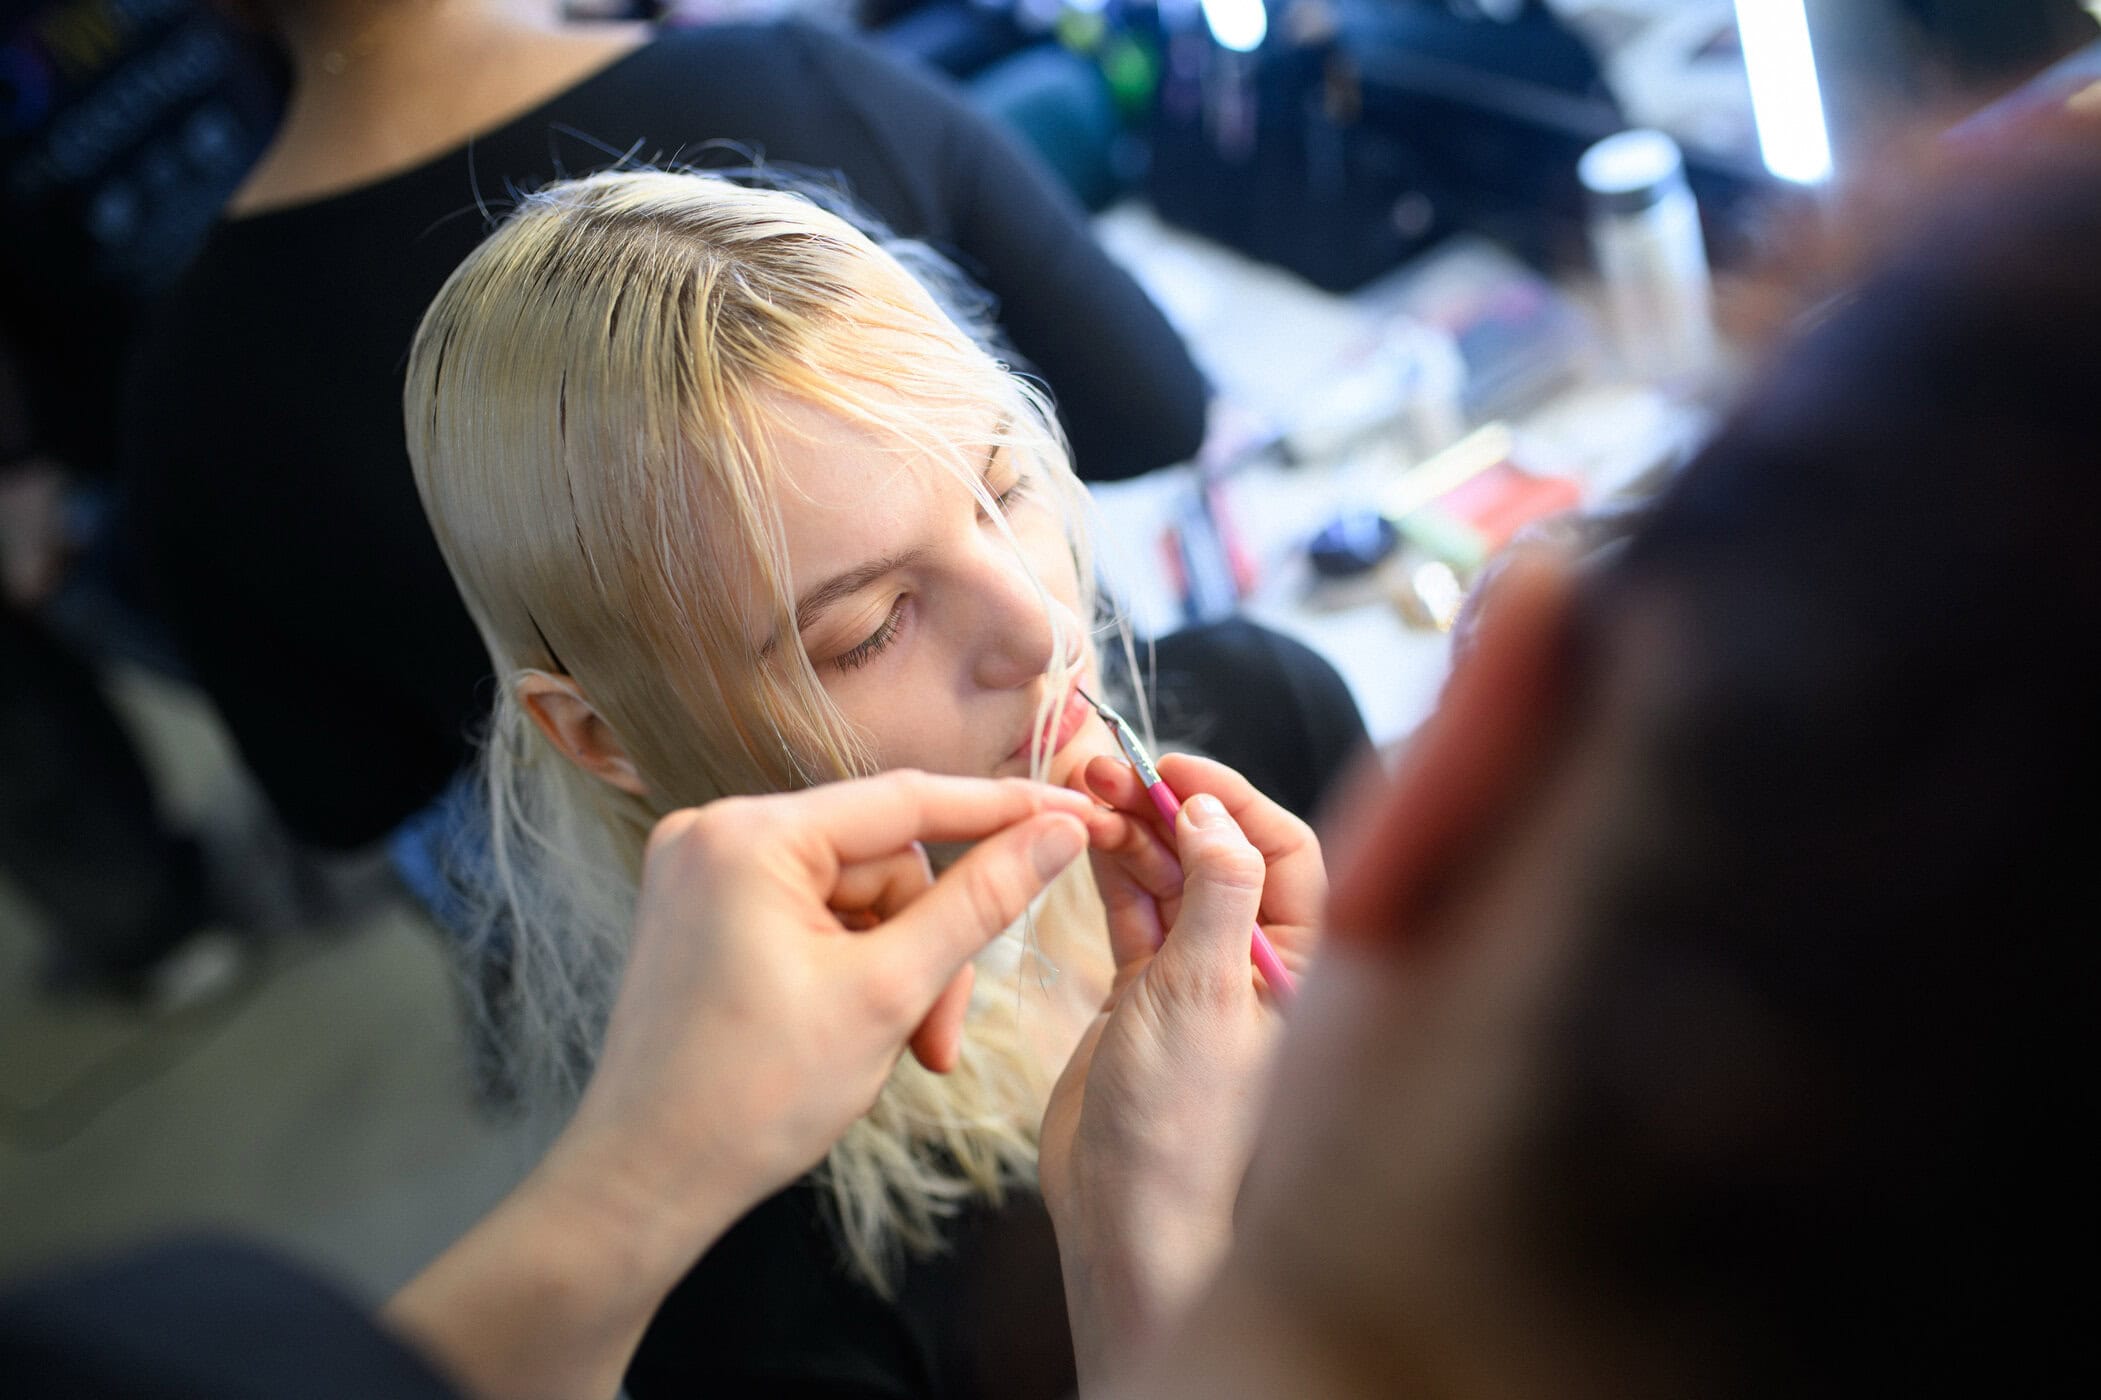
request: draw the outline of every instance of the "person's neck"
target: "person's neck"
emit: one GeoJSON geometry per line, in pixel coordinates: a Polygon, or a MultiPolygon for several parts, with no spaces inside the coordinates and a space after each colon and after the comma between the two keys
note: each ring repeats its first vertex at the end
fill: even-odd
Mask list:
{"type": "Polygon", "coordinates": [[[234,216],[322,197],[397,172],[441,153],[568,88],[647,38],[645,27],[620,25],[570,25],[559,19],[550,0],[350,0],[294,11],[279,30],[293,64],[294,86],[280,130],[228,207],[234,216]]]}
{"type": "Polygon", "coordinates": [[[295,77],[295,100],[325,101],[374,81],[375,76],[401,70],[405,61],[420,67],[464,39],[472,41],[502,30],[551,31],[558,26],[553,6],[525,0],[343,0],[289,8],[277,29],[291,59],[295,77]]]}

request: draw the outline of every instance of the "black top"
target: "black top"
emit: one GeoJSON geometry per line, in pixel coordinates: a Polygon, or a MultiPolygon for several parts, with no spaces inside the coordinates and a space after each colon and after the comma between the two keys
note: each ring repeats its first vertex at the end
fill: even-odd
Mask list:
{"type": "MultiPolygon", "coordinates": [[[[845,1271],[817,1188],[805,1181],[763,1203],[730,1230],[671,1294],[646,1333],[626,1381],[633,1400],[686,1400],[694,1396],[844,1400],[1052,1400],[1074,1393],[1075,1381],[1060,1267],[1048,1218],[1038,1198],[1021,1193],[1000,1210],[976,1204],[945,1229],[946,1253],[907,1263],[890,1300],[880,1297],[845,1271]]],[[[1371,750],[1357,706],[1334,669],[1301,644],[1237,619],[1180,633],[1159,643],[1154,696],[1164,748],[1177,736],[1242,772],[1280,804],[1307,817],[1348,766],[1371,750]]]]}
{"type": "Polygon", "coordinates": [[[1095,244],[1077,208],[1003,132],[937,82],[848,39],[799,25],[712,27],[667,33],[523,117],[425,165],[339,196],[219,225],[142,348],[125,409],[123,453],[158,604],[268,795],[297,835],[340,847],[373,841],[431,799],[468,758],[470,729],[489,711],[488,662],[423,517],[407,460],[400,414],[405,355],[420,317],[442,282],[486,232],[477,199],[497,210],[509,191],[635,159],[742,165],[750,152],[778,165],[841,171],[852,195],[891,228],[945,250],[993,294],[1012,345],[1056,390],[1082,476],[1122,477],[1191,456],[1201,437],[1205,389],[1183,346],[1139,288],[1095,244]],[[744,150],[702,149],[707,141],[734,141],[744,150]]]}
{"type": "Polygon", "coordinates": [[[155,1246],[77,1267],[16,1289],[0,1299],[0,1388],[12,1400],[400,1400],[459,1400],[459,1395],[421,1356],[375,1323],[368,1311],[297,1266],[250,1246],[202,1240],[155,1246]]]}
{"type": "Polygon", "coordinates": [[[1035,1194],[1016,1191],[1001,1209],[973,1202],[943,1228],[945,1253],[906,1263],[888,1300],[846,1272],[820,1189],[807,1180],[760,1204],[728,1233],[673,1291],[650,1325],[624,1381],[631,1400],[775,1400],[1059,1400],[1075,1392],[1075,1371],[1056,1244],[1047,1212],[1035,1194]]]}

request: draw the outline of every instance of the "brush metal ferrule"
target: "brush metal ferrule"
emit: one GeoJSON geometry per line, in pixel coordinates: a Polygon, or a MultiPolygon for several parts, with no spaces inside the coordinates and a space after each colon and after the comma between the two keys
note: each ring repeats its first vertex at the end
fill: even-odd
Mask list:
{"type": "Polygon", "coordinates": [[[1144,785],[1149,788],[1160,784],[1162,780],[1151,759],[1128,723],[1112,713],[1111,724],[1119,744],[1144,785]]]}
{"type": "Polygon", "coordinates": [[[1147,751],[1127,721],[1116,710],[1081,690],[1081,696],[1093,707],[1100,718],[1109,726],[1126,758],[1148,789],[1160,784],[1162,780],[1147,751]]]}

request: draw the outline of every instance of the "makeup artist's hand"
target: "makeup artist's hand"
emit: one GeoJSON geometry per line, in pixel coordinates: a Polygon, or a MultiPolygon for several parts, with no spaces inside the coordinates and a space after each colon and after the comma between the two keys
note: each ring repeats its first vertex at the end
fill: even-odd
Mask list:
{"type": "Polygon", "coordinates": [[[1040,1176],[1059,1236],[1083,1389],[1118,1359],[1144,1346],[1208,1278],[1230,1242],[1232,1209],[1251,1150],[1280,1021],[1249,960],[1249,934],[1258,919],[1290,967],[1304,967],[1326,895],[1325,867],[1313,832],[1222,764],[1172,755],[1160,761],[1161,776],[1184,802],[1177,828],[1168,832],[1128,767],[1098,758],[1084,772],[1088,787],[1113,810],[1090,817],[1094,869],[1108,912],[1117,973],[1113,991],[1054,1089],[1043,1127],[1040,1176]]]}
{"type": "Polygon", "coordinates": [[[936,1071],[954,1064],[971,977],[970,963],[1085,846],[1084,796],[1018,780],[992,781],[899,772],[777,796],[726,800],[664,818],[648,843],[629,962],[596,1069],[575,1115],[532,1178],[394,1299],[389,1317],[481,1395],[610,1396],[654,1308],[704,1249],[745,1210],[810,1168],[872,1103],[907,1044],[936,1071]],[[919,842],[977,843],[936,881],[919,842]]]}
{"type": "MultiPolygon", "coordinates": [[[[1307,824],[1264,795],[1237,771],[1215,761],[1191,755],[1169,753],[1158,760],[1160,776],[1183,804],[1204,793],[1218,800],[1262,858],[1260,900],[1249,928],[1258,921],[1288,968],[1297,973],[1310,961],[1327,892],[1326,866],[1318,839],[1307,824]]],[[[1110,811],[1108,818],[1090,818],[1093,869],[1108,912],[1114,945],[1132,950],[1160,948],[1168,931],[1181,926],[1186,858],[1178,855],[1179,835],[1167,827],[1131,766],[1112,757],[1094,757],[1080,773],[1085,789],[1110,811]]],[[[1118,950],[1119,967],[1127,960],[1118,950]]]]}
{"type": "Polygon", "coordinates": [[[1072,793],[1019,780],[991,781],[896,772],[779,796],[721,801],[664,818],[648,845],[630,960],[598,1065],[577,1117],[614,1116],[631,1154],[642,1142],[665,1142],[677,1159],[696,1155],[687,1139],[701,1119],[717,1142],[707,1149],[710,1171],[731,1166],[755,1199],[806,1171],[871,1106],[907,1040],[927,1067],[943,1072],[956,1062],[974,957],[1084,848],[1086,837],[1072,793]],[[977,843],[936,882],[920,846],[925,842],[977,843]]]}

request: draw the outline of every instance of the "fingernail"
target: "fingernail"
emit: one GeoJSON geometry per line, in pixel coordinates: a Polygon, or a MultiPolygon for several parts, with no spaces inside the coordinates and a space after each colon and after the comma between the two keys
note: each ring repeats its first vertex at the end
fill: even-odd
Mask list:
{"type": "Polygon", "coordinates": [[[1208,794],[1198,794],[1183,805],[1194,826],[1207,829],[1224,826],[1230,822],[1230,818],[1223,806],[1216,798],[1208,794]]]}
{"type": "Polygon", "coordinates": [[[1078,856],[1086,841],[1085,831],[1076,822],[1060,820],[1051,824],[1034,839],[1030,849],[1030,858],[1040,879],[1048,881],[1067,867],[1078,856]]]}

